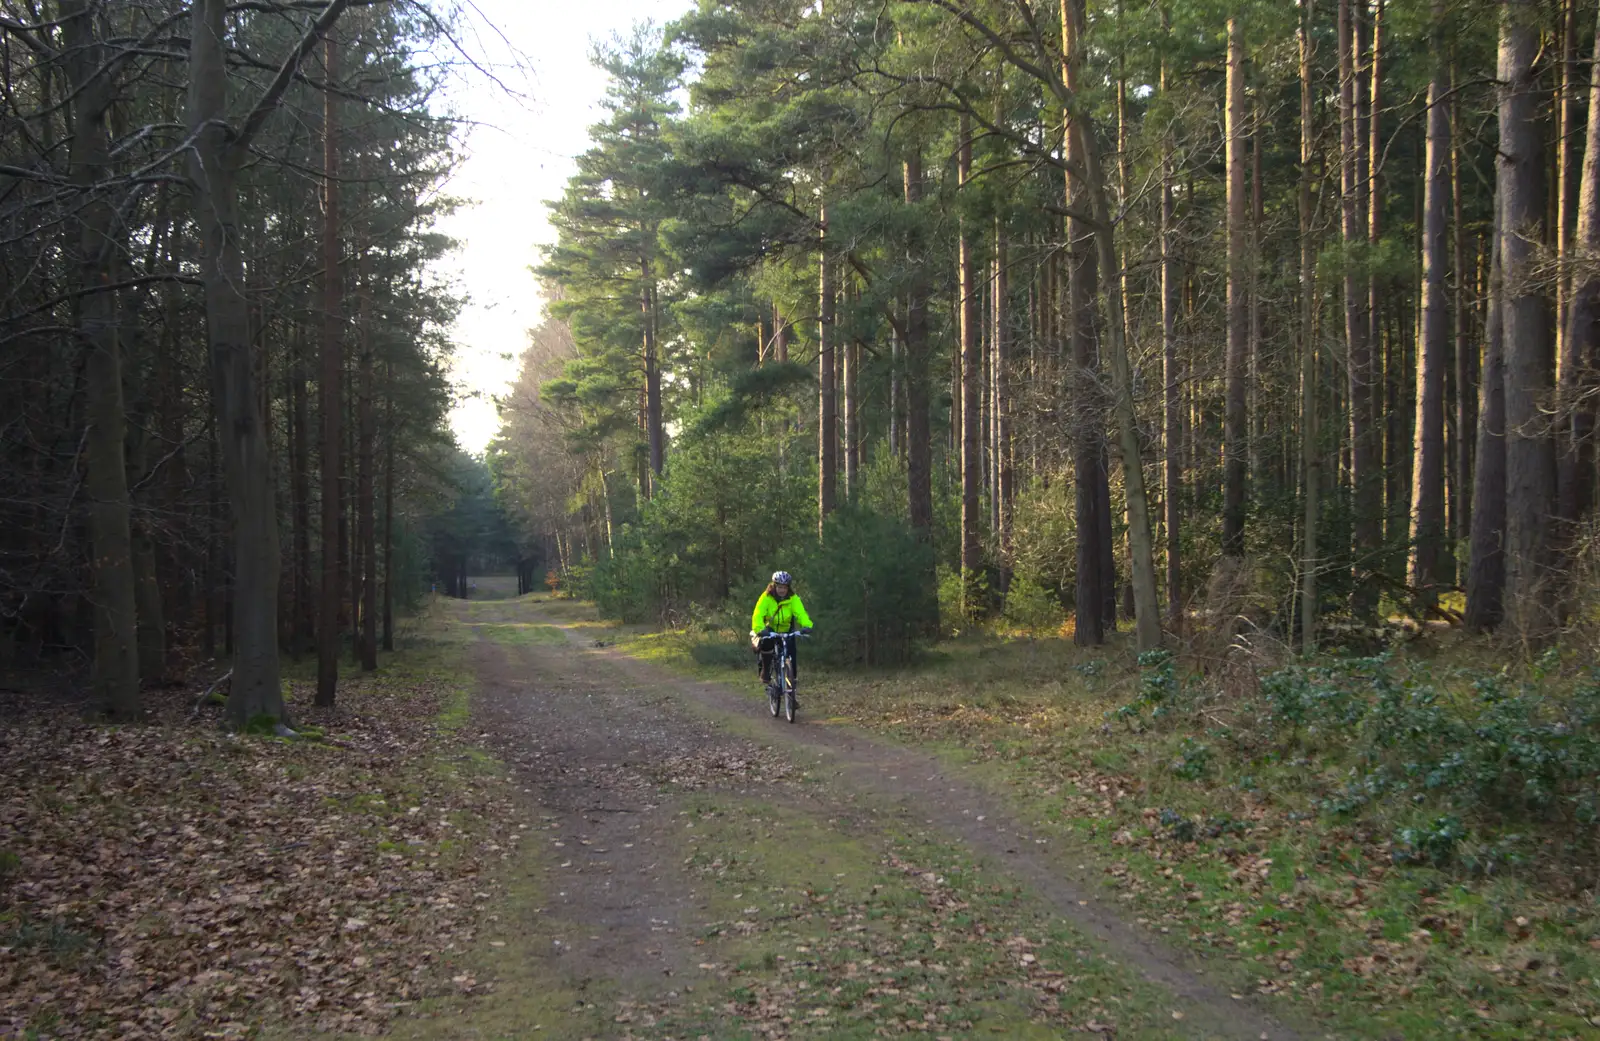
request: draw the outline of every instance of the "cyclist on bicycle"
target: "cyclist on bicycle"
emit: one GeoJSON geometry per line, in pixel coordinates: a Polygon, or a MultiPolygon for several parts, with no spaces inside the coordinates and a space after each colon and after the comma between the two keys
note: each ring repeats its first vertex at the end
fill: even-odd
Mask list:
{"type": "MultiPolygon", "coordinates": [[[[779,634],[800,631],[809,632],[813,626],[800,597],[793,589],[792,576],[786,571],[779,570],[771,575],[771,580],[755,606],[752,617],[751,645],[758,657],[758,670],[764,684],[769,683],[773,650],[771,637],[763,638],[763,634],[779,634]]],[[[795,647],[791,645],[790,660],[795,663],[795,647]]]]}

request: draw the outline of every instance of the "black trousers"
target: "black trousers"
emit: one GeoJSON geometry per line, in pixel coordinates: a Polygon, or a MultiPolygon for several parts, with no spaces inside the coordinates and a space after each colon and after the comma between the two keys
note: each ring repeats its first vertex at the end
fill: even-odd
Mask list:
{"type": "MultiPolygon", "coordinates": [[[[759,671],[763,683],[770,682],[773,663],[776,657],[776,638],[769,638],[760,641],[756,649],[759,659],[759,671]]],[[[797,654],[799,639],[790,639],[789,659],[795,676],[798,677],[798,658],[797,654]]]]}

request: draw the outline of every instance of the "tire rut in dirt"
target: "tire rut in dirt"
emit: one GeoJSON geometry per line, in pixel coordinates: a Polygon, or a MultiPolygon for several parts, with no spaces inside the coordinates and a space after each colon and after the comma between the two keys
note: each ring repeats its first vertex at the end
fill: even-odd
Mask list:
{"type": "MultiPolygon", "coordinates": [[[[1070,877],[1062,850],[1040,839],[997,797],[954,775],[930,753],[895,745],[849,727],[803,724],[773,728],[772,743],[811,763],[819,752],[829,756],[845,789],[883,803],[912,827],[925,823],[958,840],[1025,887],[1061,917],[1103,944],[1107,953],[1163,987],[1187,1006],[1189,1023],[1195,1030],[1242,1041],[1285,1041],[1323,1033],[1311,1026],[1295,1026],[1251,1000],[1238,1000],[1213,979],[1201,959],[1165,945],[1152,934],[1124,920],[1087,879],[1070,877]]],[[[570,649],[585,664],[574,666],[593,676],[610,676],[613,683],[675,692],[717,715],[742,715],[759,711],[758,703],[723,685],[676,678],[658,666],[631,657],[614,648],[593,645],[592,637],[579,634],[559,620],[549,621],[567,633],[570,649]]]]}
{"type": "Polygon", "coordinates": [[[482,638],[472,648],[479,689],[473,703],[474,736],[508,766],[529,802],[529,822],[543,865],[542,912],[528,927],[552,932],[548,969],[582,988],[600,980],[630,992],[668,989],[684,976],[695,976],[694,931],[704,905],[694,880],[683,873],[677,840],[671,835],[682,793],[705,788],[743,792],[789,775],[791,768],[780,756],[736,740],[705,723],[668,710],[662,695],[618,685],[612,669],[594,670],[564,647],[502,646],[482,638]]]}

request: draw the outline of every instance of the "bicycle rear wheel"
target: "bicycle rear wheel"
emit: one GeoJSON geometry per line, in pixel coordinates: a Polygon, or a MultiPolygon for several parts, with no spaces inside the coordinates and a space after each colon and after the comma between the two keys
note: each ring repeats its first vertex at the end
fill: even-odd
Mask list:
{"type": "Polygon", "coordinates": [[[770,713],[776,719],[779,715],[783,689],[779,681],[775,680],[766,686],[770,713]]]}

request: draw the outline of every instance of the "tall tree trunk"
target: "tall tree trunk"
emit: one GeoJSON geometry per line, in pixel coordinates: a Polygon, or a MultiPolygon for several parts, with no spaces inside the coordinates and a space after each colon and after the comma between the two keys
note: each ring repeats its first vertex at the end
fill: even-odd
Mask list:
{"type": "MultiPolygon", "coordinates": [[[[169,285],[162,287],[164,318],[163,342],[159,345],[156,367],[161,398],[159,428],[161,441],[170,448],[164,476],[164,506],[170,515],[183,521],[186,526],[194,521],[190,498],[193,485],[185,443],[185,398],[187,381],[176,357],[181,312],[179,287],[169,285]]],[[[196,607],[193,597],[193,568],[180,564],[169,541],[163,559],[163,584],[174,618],[191,624],[196,621],[196,607]]],[[[181,233],[175,228],[168,240],[166,258],[170,270],[175,270],[178,250],[174,243],[181,233]]]]}
{"type": "MultiPolygon", "coordinates": [[[[1557,105],[1557,160],[1555,172],[1555,233],[1553,237],[1556,256],[1561,265],[1555,285],[1555,338],[1558,363],[1566,357],[1565,344],[1569,273],[1567,262],[1571,259],[1572,183],[1574,140],[1576,136],[1578,85],[1578,41],[1577,0],[1560,0],[1559,37],[1561,44],[1557,105]]],[[[1563,512],[1559,515],[1565,520],[1567,515],[1563,512]]],[[[1564,445],[1560,454],[1566,455],[1564,445]]]]}
{"type": "Polygon", "coordinates": [[[1226,394],[1224,432],[1224,506],[1221,547],[1224,556],[1242,559],[1245,549],[1244,527],[1247,474],[1247,376],[1249,329],[1246,259],[1247,248],[1244,59],[1242,28],[1238,17],[1230,17],[1227,24],[1226,129],[1228,274],[1227,289],[1228,328],[1226,362],[1226,394]]]}
{"type": "MultiPolygon", "coordinates": [[[[137,654],[140,678],[145,685],[163,685],[167,678],[167,614],[164,608],[159,555],[151,523],[133,512],[132,491],[130,487],[130,547],[134,581],[137,654]]],[[[125,442],[127,474],[138,477],[133,489],[152,483],[155,477],[149,462],[152,441],[158,437],[154,413],[164,392],[159,362],[142,383],[144,392],[135,396],[136,403],[131,419],[132,432],[125,442]]],[[[129,357],[147,356],[171,346],[166,343],[143,344],[142,293],[118,316],[125,329],[129,357]]],[[[165,193],[157,205],[156,222],[145,258],[145,270],[154,270],[166,235],[167,205],[165,193]]]]}
{"type": "MultiPolygon", "coordinates": [[[[1473,479],[1477,433],[1477,372],[1478,346],[1473,337],[1473,315],[1468,306],[1468,269],[1461,170],[1461,137],[1459,127],[1459,105],[1454,97],[1450,103],[1451,178],[1452,216],[1455,250],[1454,320],[1455,329],[1456,451],[1452,526],[1454,538],[1463,542],[1469,539],[1472,523],[1473,479]]],[[[1465,559],[1457,560],[1459,573],[1465,576],[1465,559]]]]}
{"type": "Polygon", "coordinates": [[[135,599],[138,622],[137,631],[137,654],[141,679],[147,684],[158,685],[166,682],[167,637],[166,632],[167,619],[163,607],[162,594],[155,543],[142,524],[135,522],[132,526],[132,552],[135,576],[135,599]]]}
{"type": "Polygon", "coordinates": [[[842,433],[844,461],[844,489],[847,502],[860,493],[859,473],[861,457],[861,443],[859,409],[859,370],[861,362],[860,342],[852,339],[839,348],[843,364],[842,393],[842,433]]]}
{"type": "Polygon", "coordinates": [[[1448,188],[1449,125],[1446,101],[1448,71],[1443,45],[1444,0],[1432,0],[1434,74],[1429,86],[1426,131],[1422,244],[1422,311],[1416,365],[1416,414],[1410,532],[1411,546],[1410,583],[1431,604],[1435,598],[1434,587],[1449,580],[1444,568],[1444,379],[1450,334],[1446,291],[1447,242],[1446,207],[1448,188]]]}
{"type": "MultiPolygon", "coordinates": [[[[1095,501],[1101,535],[1099,559],[1101,575],[1100,582],[1102,619],[1105,630],[1115,633],[1118,619],[1119,596],[1114,519],[1110,491],[1110,457],[1106,426],[1108,418],[1105,399],[1102,394],[1100,401],[1100,422],[1096,468],[1095,501]]],[[[1094,363],[1097,372],[1101,366],[1101,342],[1097,336],[1091,340],[1095,350],[1094,363]]],[[[1106,326],[1116,324],[1115,313],[1108,308],[1106,326]]],[[[1107,284],[1107,296],[1115,300],[1115,295],[1107,284]]],[[[1097,265],[1104,267],[1103,259],[1097,257],[1097,265]]]]}
{"type": "MultiPolygon", "coordinates": [[[[1169,136],[1163,151],[1160,219],[1161,285],[1161,313],[1164,397],[1164,488],[1166,555],[1166,592],[1168,624],[1180,633],[1183,616],[1181,557],[1181,525],[1180,504],[1183,476],[1182,441],[1183,423],[1178,351],[1177,318],[1180,305],[1181,278],[1175,253],[1175,215],[1173,185],[1174,173],[1172,155],[1176,146],[1169,136]]],[[[1169,69],[1164,57],[1160,72],[1160,88],[1163,95],[1169,91],[1169,69]]]]}
{"type": "Polygon", "coordinates": [[[1372,11],[1367,76],[1364,81],[1368,86],[1364,99],[1358,94],[1358,119],[1364,123],[1366,131],[1362,168],[1365,181],[1365,211],[1367,219],[1368,264],[1365,275],[1367,299],[1364,311],[1368,322],[1368,340],[1373,366],[1369,407],[1375,443],[1374,457],[1384,476],[1383,535],[1387,535],[1387,524],[1397,518],[1396,504],[1407,493],[1397,453],[1399,413],[1384,396],[1394,394],[1392,357],[1395,347],[1392,337],[1385,340],[1384,329],[1386,288],[1377,277],[1376,261],[1383,230],[1383,200],[1380,169],[1383,161],[1382,118],[1385,28],[1385,0],[1375,0],[1372,11]]]}
{"type": "MultiPolygon", "coordinates": [[[[1075,644],[1090,647],[1104,643],[1101,544],[1111,534],[1101,529],[1101,512],[1097,494],[1101,476],[1101,442],[1103,425],[1095,368],[1094,319],[1097,268],[1090,223],[1081,216],[1088,209],[1084,177],[1074,172],[1083,170],[1085,135],[1078,132],[1078,118],[1069,108],[1065,114],[1065,153],[1068,165],[1066,193],[1068,243],[1068,304],[1064,319],[1069,325],[1071,356],[1076,536],[1075,644]]],[[[1063,82],[1074,97],[1078,88],[1079,42],[1082,29],[1082,0],[1062,0],[1063,54],[1063,82]]]]}
{"type": "Polygon", "coordinates": [[[828,255],[828,212],[825,204],[820,212],[818,344],[819,414],[818,437],[818,513],[819,535],[828,517],[836,509],[838,458],[837,390],[835,384],[835,357],[837,331],[834,327],[836,290],[833,264],[828,255]]]}
{"type": "MultiPolygon", "coordinates": [[[[1127,108],[1126,58],[1119,55],[1116,88],[1116,137],[1117,205],[1125,210],[1130,204],[1130,171],[1129,122],[1127,108]]],[[[1121,305],[1111,319],[1120,323],[1124,342],[1132,341],[1133,334],[1128,249],[1118,250],[1117,278],[1121,305]]],[[[1115,602],[1117,592],[1121,597],[1121,614],[1130,621],[1136,616],[1131,575],[1119,587],[1113,558],[1106,567],[1107,579],[1115,602]]],[[[1124,550],[1131,561],[1131,526],[1127,512],[1127,499],[1124,495],[1124,550]]],[[[1117,605],[1114,601],[1109,609],[1108,625],[1115,626],[1117,605]]],[[[1109,460],[1107,465],[1106,504],[1109,513],[1109,460]]],[[[1106,529],[1111,530],[1111,522],[1107,519],[1106,529]]]]}
{"type": "Polygon", "coordinates": [[[304,325],[297,321],[291,338],[290,389],[290,446],[292,537],[292,568],[294,576],[294,612],[292,622],[291,651],[297,656],[305,654],[315,637],[316,601],[312,591],[312,579],[310,519],[310,477],[309,416],[306,330],[304,325]]]}
{"type": "Polygon", "coordinates": [[[1480,399],[1466,603],[1465,626],[1476,631],[1497,628],[1504,616],[1506,495],[1507,485],[1505,366],[1504,361],[1504,288],[1502,250],[1503,201],[1497,191],[1490,245],[1491,253],[1484,334],[1485,344],[1479,389],[1480,399]]]}
{"type": "Polygon", "coordinates": [[[339,519],[340,583],[342,590],[349,596],[341,602],[341,625],[348,624],[348,643],[352,664],[360,664],[360,619],[362,566],[361,547],[358,536],[356,484],[357,432],[357,389],[353,363],[358,352],[346,350],[347,362],[341,375],[342,393],[344,413],[341,420],[343,451],[341,491],[341,511],[339,519]]]}
{"type": "Polygon", "coordinates": [[[385,359],[385,460],[383,545],[384,551],[383,574],[383,592],[382,649],[386,652],[394,651],[394,525],[396,444],[398,439],[394,414],[394,380],[392,359],[385,359]]]}
{"type": "MultiPolygon", "coordinates": [[[[982,566],[980,423],[981,373],[979,299],[972,235],[966,220],[962,217],[958,245],[959,339],[961,432],[960,447],[960,564],[962,575],[962,611],[967,620],[976,617],[980,612],[978,584],[982,566]]],[[[958,185],[964,187],[971,177],[972,159],[970,116],[963,112],[959,119],[957,165],[958,185]]]]}
{"type": "Polygon", "coordinates": [[[374,380],[374,363],[371,333],[371,295],[370,276],[364,269],[361,290],[362,327],[361,332],[357,420],[358,431],[357,538],[361,548],[362,573],[359,641],[360,661],[363,672],[377,669],[377,583],[374,487],[374,447],[375,434],[373,408],[374,380]]]}
{"type": "MultiPolygon", "coordinates": [[[[887,440],[891,458],[898,459],[903,458],[904,444],[903,428],[904,416],[904,394],[902,382],[903,356],[902,324],[896,322],[891,324],[890,337],[890,362],[888,388],[888,423],[887,440]]],[[[900,313],[900,305],[895,303],[895,310],[900,313]]]]}
{"type": "Polygon", "coordinates": [[[644,328],[645,414],[649,459],[651,496],[664,468],[664,435],[659,334],[659,313],[656,282],[649,258],[640,258],[643,290],[641,304],[644,328]]]}
{"type": "Polygon", "coordinates": [[[215,428],[215,413],[207,419],[205,489],[204,509],[202,519],[205,547],[201,578],[202,601],[201,608],[201,655],[208,660],[215,657],[217,627],[222,585],[222,574],[218,512],[218,439],[215,428]]]}
{"type": "MultiPolygon", "coordinates": [[[[919,225],[920,213],[913,212],[906,258],[913,271],[907,295],[904,371],[906,406],[906,441],[908,514],[911,526],[923,542],[931,542],[933,537],[932,457],[931,452],[928,287],[922,273],[927,262],[925,242],[919,225]]],[[[909,209],[919,210],[923,201],[924,181],[920,152],[912,152],[904,162],[904,200],[909,209]]]]}
{"type": "MultiPolygon", "coordinates": [[[[167,620],[165,616],[155,540],[151,535],[148,522],[130,517],[131,552],[134,576],[134,594],[136,614],[137,652],[140,678],[145,685],[158,686],[166,683],[167,645],[167,620]]],[[[150,415],[135,412],[132,423],[134,432],[127,442],[129,472],[138,475],[140,485],[151,477],[148,464],[150,438],[150,415]]],[[[137,333],[130,333],[130,341],[137,339],[137,333]]],[[[138,318],[136,314],[124,317],[138,318]]]]}
{"type": "MultiPolygon", "coordinates": [[[[1067,120],[1069,148],[1081,161],[1083,187],[1082,198],[1090,206],[1092,239],[1099,265],[1107,270],[1108,313],[1113,319],[1107,322],[1113,401],[1127,500],[1136,620],[1136,646],[1141,652],[1162,646],[1159,600],[1155,576],[1153,543],[1138,437],[1131,361],[1122,323],[1114,320],[1124,309],[1120,284],[1116,274],[1117,257],[1111,209],[1097,147],[1087,120],[1073,118],[1069,111],[1067,120]]],[[[1083,0],[1062,0],[1064,85],[1070,105],[1076,98],[1078,54],[1083,24],[1083,0]]],[[[1080,604],[1078,613],[1081,620],[1084,610],[1080,604]]],[[[1098,455],[1103,459],[1103,440],[1098,455]]]]}
{"type": "Polygon", "coordinates": [[[1312,229],[1315,149],[1314,0],[1302,0],[1299,33],[1300,82],[1300,180],[1299,184],[1300,294],[1300,324],[1301,440],[1304,505],[1302,536],[1300,599],[1301,646],[1308,656],[1317,648],[1319,547],[1320,528],[1321,456],[1318,404],[1316,252],[1312,229]]]}
{"type": "Polygon", "coordinates": [[[1246,291],[1248,311],[1248,453],[1247,486],[1252,489],[1267,488],[1267,476],[1263,461],[1263,449],[1268,444],[1266,403],[1269,388],[1265,382],[1262,368],[1264,341],[1262,296],[1260,285],[1262,231],[1265,222],[1264,199],[1263,119],[1260,101],[1257,97],[1251,105],[1252,130],[1249,137],[1251,160],[1249,212],[1246,257],[1246,291]]]}
{"type": "Polygon", "coordinates": [[[1533,63],[1540,47],[1533,0],[1502,0],[1498,69],[1500,138],[1497,185],[1503,205],[1501,233],[1505,369],[1507,506],[1506,519],[1507,617],[1522,640],[1543,641],[1555,628],[1550,523],[1555,508],[1556,482],[1554,449],[1542,405],[1550,393],[1552,362],[1547,303],[1537,283],[1536,249],[1543,212],[1540,187],[1543,173],[1539,165],[1538,84],[1533,63]]]}
{"type": "MultiPolygon", "coordinates": [[[[315,703],[321,707],[333,706],[336,697],[341,603],[340,547],[342,435],[342,286],[340,266],[338,104],[336,91],[330,90],[325,93],[323,137],[324,158],[323,257],[323,328],[319,398],[322,438],[320,461],[322,488],[321,549],[321,595],[317,632],[318,654],[318,680],[315,703]]],[[[330,36],[325,43],[326,78],[331,85],[339,78],[339,44],[330,36]]]]}
{"type": "MultiPolygon", "coordinates": [[[[1594,407],[1585,397],[1593,388],[1600,343],[1600,275],[1591,261],[1582,265],[1573,280],[1567,311],[1566,333],[1562,341],[1559,378],[1560,426],[1564,426],[1558,473],[1560,517],[1570,528],[1592,508],[1594,407]]],[[[1578,200],[1575,251],[1586,258],[1600,255],[1600,137],[1600,75],[1591,75],[1587,135],[1578,200]]],[[[1597,22],[1595,55],[1600,59],[1600,22],[1597,22]]]]}
{"type": "Polygon", "coordinates": [[[997,217],[995,226],[994,313],[992,376],[993,384],[995,487],[997,531],[1000,557],[1002,590],[1008,589],[1013,548],[1012,541],[1015,465],[1010,377],[1011,356],[1009,244],[1001,218],[997,217]]]}
{"type": "MultiPolygon", "coordinates": [[[[1379,465],[1374,402],[1375,378],[1371,341],[1364,305],[1368,300],[1368,291],[1355,264],[1346,262],[1343,285],[1347,349],[1350,477],[1354,502],[1360,505],[1353,512],[1354,592],[1351,606],[1359,616],[1370,616],[1377,607],[1376,588],[1368,577],[1381,543],[1382,511],[1369,506],[1382,496],[1382,475],[1379,465]]],[[[1366,242],[1362,185],[1365,169],[1362,161],[1364,137],[1359,116],[1361,89],[1359,78],[1359,28],[1352,0],[1340,0],[1338,15],[1340,61],[1341,167],[1341,227],[1347,258],[1356,251],[1356,244],[1366,242]]]]}
{"type": "Polygon", "coordinates": [[[106,49],[96,37],[94,5],[84,0],[62,0],[60,14],[73,96],[73,116],[69,160],[72,182],[85,189],[75,247],[78,287],[84,292],[77,304],[79,333],[84,345],[88,427],[85,446],[94,600],[94,658],[92,680],[97,701],[112,718],[132,720],[141,713],[135,578],[125,447],[126,429],[117,293],[93,289],[115,283],[119,232],[116,212],[108,195],[87,188],[111,173],[110,140],[106,116],[115,96],[106,49]]]}
{"type": "Polygon", "coordinates": [[[233,524],[232,680],[227,712],[233,725],[281,723],[285,718],[279,672],[277,609],[280,558],[272,458],[251,351],[243,258],[239,240],[237,177],[255,136],[291,84],[301,61],[342,14],[350,0],[329,0],[239,127],[228,126],[227,0],[196,0],[191,9],[188,106],[189,166],[194,189],[192,208],[202,244],[199,268],[204,290],[215,427],[221,446],[233,524]]]}

